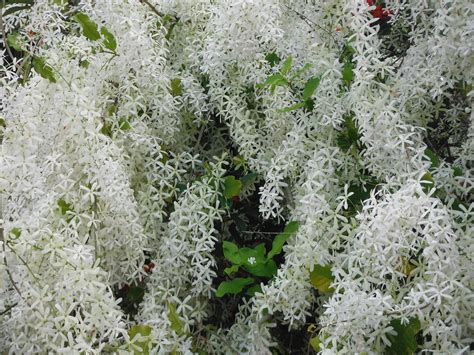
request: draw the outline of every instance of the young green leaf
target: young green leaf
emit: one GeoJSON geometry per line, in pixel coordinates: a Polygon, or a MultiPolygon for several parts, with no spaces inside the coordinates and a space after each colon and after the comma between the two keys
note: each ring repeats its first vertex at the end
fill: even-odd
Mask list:
{"type": "Polygon", "coordinates": [[[292,56],[289,56],[283,63],[281,69],[280,68],[280,72],[283,76],[287,74],[288,74],[291,69],[293,60],[292,56]]]}
{"type": "Polygon", "coordinates": [[[257,285],[252,286],[246,291],[246,295],[253,297],[257,292],[261,293],[262,292],[261,285],[259,284],[255,284],[257,285]]]}
{"type": "Polygon", "coordinates": [[[241,265],[236,264],[224,269],[224,273],[228,275],[232,275],[230,274],[237,272],[239,270],[240,266],[241,265]]]}
{"type": "Polygon", "coordinates": [[[129,122],[126,118],[123,117],[119,119],[119,128],[124,131],[130,130],[131,126],[129,122]]]}
{"type": "Polygon", "coordinates": [[[275,52],[270,52],[272,53],[268,53],[265,58],[270,65],[272,67],[279,63],[280,62],[280,58],[278,56],[275,52]]]}
{"type": "Polygon", "coordinates": [[[269,259],[273,258],[276,255],[280,254],[282,250],[284,244],[288,239],[290,236],[297,232],[297,231],[299,227],[299,223],[296,221],[292,221],[287,224],[282,233],[278,234],[275,238],[272,243],[272,248],[268,254],[267,257],[269,259]]]}
{"type": "Polygon", "coordinates": [[[218,297],[222,297],[227,294],[236,294],[241,292],[245,286],[247,286],[254,283],[255,280],[252,278],[237,278],[230,281],[225,281],[221,283],[216,291],[216,296],[218,297]]]}
{"type": "Polygon", "coordinates": [[[282,113],[286,112],[290,112],[291,111],[296,110],[305,106],[305,102],[301,102],[296,104],[285,108],[279,109],[278,108],[278,112],[282,112],[282,113]]]}
{"type": "Polygon", "coordinates": [[[262,277],[270,278],[274,276],[277,272],[277,265],[272,259],[260,261],[253,263],[248,260],[244,261],[244,269],[250,273],[255,276],[262,277]]]}
{"type": "Polygon", "coordinates": [[[241,265],[241,260],[238,246],[237,245],[233,243],[228,241],[224,241],[223,244],[223,249],[224,257],[228,260],[234,264],[239,265],[241,265]]]}
{"type": "Polygon", "coordinates": [[[393,327],[397,334],[395,335],[388,335],[391,345],[386,349],[386,353],[390,355],[403,354],[410,355],[415,353],[418,347],[416,339],[416,334],[420,331],[421,327],[420,321],[416,318],[411,318],[408,324],[403,325],[400,319],[391,320],[390,325],[393,327]]]}
{"type": "Polygon", "coordinates": [[[334,278],[331,272],[331,266],[329,265],[323,266],[319,265],[315,265],[314,270],[310,274],[310,280],[312,285],[322,293],[330,293],[334,291],[330,286],[334,279],[334,278]]]}
{"type": "Polygon", "coordinates": [[[181,96],[183,92],[182,88],[181,79],[179,78],[175,78],[171,80],[170,92],[173,97],[180,96],[181,96]]]}
{"type": "Polygon", "coordinates": [[[7,43],[9,46],[17,51],[22,51],[21,44],[21,37],[19,33],[17,32],[12,32],[7,35],[7,43]]]}
{"type": "Polygon", "coordinates": [[[288,81],[282,74],[278,73],[272,75],[268,77],[264,83],[259,84],[255,85],[259,88],[262,88],[268,86],[273,86],[271,87],[280,86],[288,86],[288,81]]]}
{"type": "Polygon", "coordinates": [[[303,67],[296,71],[294,75],[290,78],[290,81],[292,81],[297,78],[299,77],[308,70],[312,68],[313,66],[314,65],[310,63],[306,63],[303,67]]]}
{"type": "Polygon", "coordinates": [[[21,233],[21,229],[20,229],[16,227],[15,227],[10,230],[10,234],[11,234],[16,238],[11,238],[14,239],[18,239],[20,237],[21,233]]]}
{"type": "Polygon", "coordinates": [[[117,47],[117,43],[115,38],[113,34],[109,32],[107,28],[105,27],[101,27],[101,31],[100,31],[104,38],[103,42],[102,43],[104,46],[106,48],[114,52],[116,52],[115,51],[117,47]]]}
{"type": "Polygon", "coordinates": [[[427,158],[428,157],[431,162],[431,166],[430,169],[436,168],[439,167],[440,162],[439,158],[433,151],[428,148],[426,148],[424,154],[427,158]]]}
{"type": "Polygon", "coordinates": [[[343,67],[342,74],[343,81],[344,81],[347,86],[349,86],[352,81],[354,77],[353,69],[353,65],[352,62],[348,61],[346,61],[343,67]]]}
{"type": "Polygon", "coordinates": [[[241,190],[242,186],[242,182],[238,180],[233,176],[226,176],[224,180],[224,197],[228,199],[229,199],[235,196],[238,196],[241,190]]]}
{"type": "Polygon", "coordinates": [[[63,198],[60,198],[57,203],[59,207],[60,212],[63,216],[64,215],[69,211],[72,211],[73,209],[72,205],[71,204],[66,202],[63,198]]]}
{"type": "MultiPolygon", "coordinates": [[[[151,333],[152,329],[150,326],[146,325],[142,325],[138,324],[140,325],[135,325],[130,328],[128,332],[129,337],[132,342],[134,338],[138,335],[142,336],[143,337],[149,337],[151,333]]],[[[149,353],[149,344],[150,340],[146,340],[133,342],[142,349],[141,352],[135,351],[134,350],[134,354],[143,354],[148,355],[149,353]]]]}
{"type": "Polygon", "coordinates": [[[310,99],[314,92],[316,90],[320,83],[320,78],[318,77],[311,77],[306,83],[303,92],[303,99],[305,100],[310,99]]]}
{"type": "Polygon", "coordinates": [[[91,20],[87,14],[83,13],[78,13],[72,18],[81,25],[83,35],[88,39],[92,41],[95,41],[101,38],[101,36],[98,30],[98,27],[96,23],[91,20]]]}
{"type": "Polygon", "coordinates": [[[52,67],[48,65],[42,57],[36,57],[36,56],[32,59],[33,63],[33,67],[36,72],[42,77],[45,79],[49,80],[51,82],[56,83],[56,80],[53,71],[52,67]]]}
{"type": "Polygon", "coordinates": [[[183,322],[179,316],[176,309],[175,305],[172,303],[168,303],[167,307],[168,309],[168,318],[171,324],[171,329],[179,336],[184,334],[184,327],[183,322]]]}

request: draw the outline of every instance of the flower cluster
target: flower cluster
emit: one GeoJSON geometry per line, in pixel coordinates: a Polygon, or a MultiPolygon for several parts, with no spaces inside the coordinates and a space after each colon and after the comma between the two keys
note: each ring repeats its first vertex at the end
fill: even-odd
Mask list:
{"type": "Polygon", "coordinates": [[[472,342],[474,305],[474,89],[474,8],[469,0],[426,1],[422,0],[267,0],[177,0],[11,1],[0,4],[0,351],[8,353],[229,353],[270,354],[277,348],[297,352],[310,347],[320,353],[467,353],[472,342]],[[243,257],[231,255],[224,242],[231,242],[243,257]],[[286,232],[289,223],[298,228],[286,232]]]}

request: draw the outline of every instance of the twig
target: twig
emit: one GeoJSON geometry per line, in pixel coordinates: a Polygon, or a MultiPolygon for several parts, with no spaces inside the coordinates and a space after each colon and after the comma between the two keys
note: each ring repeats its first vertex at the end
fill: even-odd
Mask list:
{"type": "Polygon", "coordinates": [[[8,307],[6,307],[6,309],[0,312],[0,316],[2,316],[7,313],[16,306],[18,305],[18,301],[17,303],[15,303],[8,307]]]}
{"type": "Polygon", "coordinates": [[[288,10],[292,11],[296,14],[310,27],[316,27],[327,33],[336,43],[339,42],[337,38],[336,38],[332,32],[311,20],[303,14],[296,10],[292,8],[285,4],[284,5],[288,10]]]}
{"type": "Polygon", "coordinates": [[[152,5],[149,1],[145,0],[138,0],[142,3],[147,5],[154,13],[160,17],[164,17],[164,14],[157,10],[155,6],[152,5]]]}

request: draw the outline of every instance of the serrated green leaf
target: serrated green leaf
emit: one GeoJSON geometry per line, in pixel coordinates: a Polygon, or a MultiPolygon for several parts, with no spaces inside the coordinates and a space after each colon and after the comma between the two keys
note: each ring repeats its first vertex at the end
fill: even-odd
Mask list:
{"type": "Polygon", "coordinates": [[[290,56],[286,58],[282,65],[280,72],[283,76],[287,74],[291,69],[293,60],[292,56],[290,56]]]}
{"type": "Polygon", "coordinates": [[[404,354],[409,355],[413,354],[417,351],[418,345],[416,339],[416,334],[420,331],[421,327],[420,321],[416,318],[411,318],[408,324],[402,324],[400,319],[391,320],[390,325],[393,327],[397,334],[395,335],[389,335],[387,336],[390,341],[391,345],[386,349],[386,353],[390,355],[404,354]]]}
{"type": "Polygon", "coordinates": [[[334,278],[331,272],[331,266],[329,265],[324,266],[316,264],[313,270],[310,274],[310,282],[316,289],[322,293],[330,293],[334,291],[330,286],[334,279],[334,278]]]}
{"type": "Polygon", "coordinates": [[[318,77],[311,77],[306,83],[303,92],[303,99],[305,100],[310,99],[314,92],[318,87],[320,83],[320,78],[318,77]]]}
{"type": "Polygon", "coordinates": [[[105,27],[101,27],[101,31],[100,31],[104,38],[103,42],[102,43],[104,47],[114,52],[116,52],[115,51],[117,47],[117,43],[115,38],[113,34],[109,32],[107,28],[105,27]]]}
{"type": "Polygon", "coordinates": [[[72,18],[81,25],[83,35],[88,39],[92,41],[100,40],[101,36],[98,30],[98,27],[96,23],[90,19],[88,15],[84,13],[78,13],[72,18]]]}
{"type": "Polygon", "coordinates": [[[254,283],[255,280],[252,278],[237,278],[230,281],[225,281],[221,283],[216,291],[216,296],[218,297],[222,297],[227,294],[236,294],[241,292],[245,286],[247,286],[254,283]]]}
{"type": "Polygon", "coordinates": [[[175,305],[171,303],[168,303],[168,318],[171,324],[171,329],[179,336],[183,335],[184,333],[184,324],[177,312],[175,305]]]}
{"type": "Polygon", "coordinates": [[[283,113],[288,112],[299,109],[305,106],[305,102],[301,102],[294,105],[280,109],[278,109],[278,112],[282,112],[283,113]]]}
{"type": "Polygon", "coordinates": [[[171,80],[170,93],[171,91],[172,96],[176,97],[177,96],[181,96],[183,92],[182,88],[181,79],[179,78],[175,78],[171,80]]]}
{"type": "Polygon", "coordinates": [[[224,197],[228,199],[239,195],[242,187],[242,182],[238,180],[233,176],[226,176],[224,180],[224,197]]]}
{"type": "Polygon", "coordinates": [[[56,81],[53,71],[52,67],[48,65],[42,57],[36,57],[36,56],[32,59],[33,63],[33,67],[36,72],[42,77],[45,79],[49,80],[50,82],[55,83],[56,81]]]}
{"type": "Polygon", "coordinates": [[[7,35],[7,43],[9,46],[17,51],[22,51],[21,44],[21,37],[19,33],[17,32],[12,32],[7,35]]]}
{"type": "Polygon", "coordinates": [[[282,250],[284,244],[288,239],[290,236],[297,232],[297,231],[299,227],[299,223],[296,221],[292,221],[287,224],[282,233],[278,234],[274,239],[272,243],[272,248],[268,254],[267,258],[271,259],[272,258],[276,255],[280,254],[282,250]]]}

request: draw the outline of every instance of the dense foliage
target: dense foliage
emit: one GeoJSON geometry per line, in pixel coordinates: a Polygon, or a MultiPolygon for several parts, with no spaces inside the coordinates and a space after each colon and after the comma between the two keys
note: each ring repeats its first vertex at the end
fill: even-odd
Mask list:
{"type": "Polygon", "coordinates": [[[251,353],[364,353],[369,354],[468,353],[474,338],[474,89],[474,6],[471,0],[94,0],[2,0],[0,64],[0,353],[251,353]]]}

